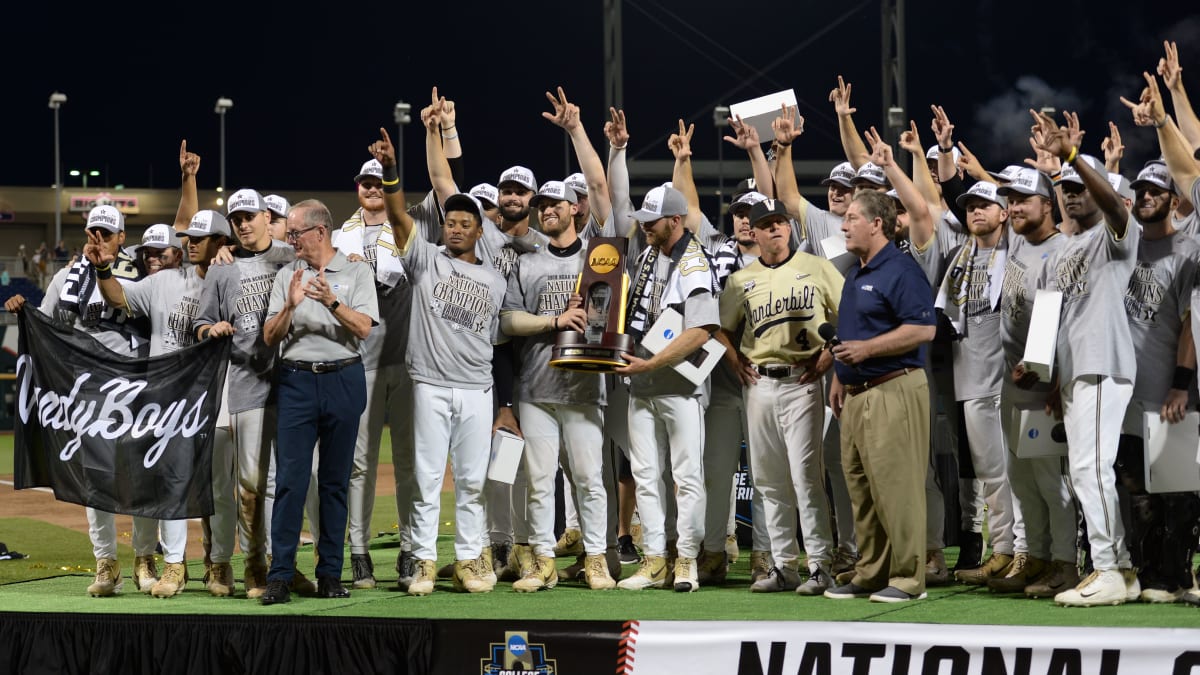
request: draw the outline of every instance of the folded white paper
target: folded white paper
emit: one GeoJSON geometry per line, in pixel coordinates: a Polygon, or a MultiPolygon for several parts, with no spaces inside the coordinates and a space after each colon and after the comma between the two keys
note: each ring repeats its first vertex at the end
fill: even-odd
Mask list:
{"type": "Polygon", "coordinates": [[[510,484],[514,482],[523,452],[524,442],[522,438],[501,428],[493,434],[487,477],[490,480],[510,484]]]}
{"type": "Polygon", "coordinates": [[[1146,489],[1149,493],[1192,492],[1200,490],[1200,463],[1197,456],[1200,445],[1200,412],[1188,412],[1181,423],[1171,424],[1161,420],[1158,410],[1148,411],[1143,413],[1144,447],[1144,477],[1146,489]]]}
{"type": "Polygon", "coordinates": [[[1020,420],[1020,434],[1016,451],[1017,457],[1022,459],[1043,457],[1064,456],[1068,455],[1068,446],[1066,442],[1054,441],[1052,433],[1054,427],[1062,422],[1048,415],[1042,410],[1022,410],[1020,420]]]}
{"type": "Polygon", "coordinates": [[[743,123],[751,125],[757,130],[760,141],[766,143],[774,139],[774,132],[771,126],[772,122],[782,114],[782,108],[784,104],[791,108],[793,115],[797,114],[797,100],[793,88],[730,105],[731,118],[741,117],[743,123]]]}
{"type": "MultiPolygon", "coordinates": [[[[678,372],[696,385],[702,384],[722,357],[725,347],[718,341],[711,338],[690,355],[673,367],[678,372]]],[[[643,337],[641,344],[652,353],[656,354],[665,349],[668,344],[684,331],[683,316],[671,308],[666,308],[655,323],[643,337]]]]}
{"type": "MultiPolygon", "coordinates": [[[[1050,382],[1052,378],[1062,299],[1061,291],[1038,290],[1034,300],[1023,362],[1026,370],[1037,373],[1042,382],[1050,382]]],[[[1103,330],[1103,327],[1085,327],[1085,330],[1103,330]]]]}

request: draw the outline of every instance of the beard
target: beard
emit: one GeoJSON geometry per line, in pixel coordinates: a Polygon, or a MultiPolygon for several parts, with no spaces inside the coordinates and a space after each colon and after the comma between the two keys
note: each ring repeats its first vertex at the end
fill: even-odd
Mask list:
{"type": "Polygon", "coordinates": [[[528,206],[523,206],[519,204],[515,205],[500,205],[500,212],[501,216],[505,221],[512,222],[518,222],[524,220],[529,216],[530,210],[528,206]]]}

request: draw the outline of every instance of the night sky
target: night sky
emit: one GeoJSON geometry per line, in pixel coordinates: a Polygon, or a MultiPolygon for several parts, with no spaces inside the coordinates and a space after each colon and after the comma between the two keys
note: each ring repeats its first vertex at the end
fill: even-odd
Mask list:
{"type": "MultiPolygon", "coordinates": [[[[91,4],[73,9],[52,3],[11,3],[4,11],[3,125],[0,129],[0,185],[50,185],[53,181],[53,117],[46,100],[57,89],[70,98],[60,111],[65,185],[79,185],[65,174],[71,168],[101,170],[91,184],[175,188],[179,140],[203,156],[200,186],[216,187],[219,163],[217,97],[234,99],[227,118],[228,186],[296,191],[348,189],[381,125],[394,130],[393,105],[402,98],[415,106],[405,137],[406,182],[412,191],[427,189],[417,108],[427,103],[432,84],[458,103],[468,182],[492,181],[509,164],[525,164],[543,181],[563,176],[563,135],[539,115],[549,108],[542,93],[560,84],[581,107],[590,135],[603,156],[603,34],[600,2],[536,2],[519,3],[330,3],[313,12],[298,3],[147,5],[91,4]]],[[[965,141],[986,166],[998,168],[1027,156],[1028,106],[1078,110],[1088,134],[1084,150],[1098,155],[1107,119],[1115,120],[1125,133],[1128,176],[1157,151],[1151,131],[1135,129],[1116,96],[1137,97],[1143,69],[1154,69],[1164,38],[1179,40],[1186,83],[1200,106],[1200,16],[1182,8],[1192,3],[1022,2],[939,3],[908,1],[908,105],[927,146],[933,143],[927,105],[941,102],[956,125],[956,139],[965,141]]],[[[826,96],[840,73],[853,83],[859,129],[881,124],[879,7],[877,2],[818,3],[747,0],[737,3],[628,0],[624,6],[624,103],[632,134],[632,158],[671,159],[664,142],[679,117],[696,122],[696,159],[716,159],[717,134],[711,108],[794,86],[808,131],[795,148],[796,159],[840,157],[835,116],[826,96]]],[[[727,146],[727,159],[741,152],[727,146]]]]}

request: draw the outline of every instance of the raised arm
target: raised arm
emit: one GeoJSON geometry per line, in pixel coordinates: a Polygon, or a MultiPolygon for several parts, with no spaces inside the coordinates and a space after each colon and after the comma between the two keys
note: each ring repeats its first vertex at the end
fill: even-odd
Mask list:
{"type": "Polygon", "coordinates": [[[688,206],[688,213],[684,221],[684,226],[694,234],[699,230],[703,217],[700,209],[699,196],[695,186],[692,169],[691,158],[692,153],[690,143],[695,128],[694,124],[686,126],[681,118],[678,122],[678,133],[672,134],[668,140],[668,146],[671,150],[675,158],[675,162],[672,180],[673,187],[685,196],[688,206]]]}
{"type": "Polygon", "coordinates": [[[894,160],[891,147],[881,139],[875,128],[873,127],[863,134],[873,150],[869,160],[881,167],[909,215],[909,236],[911,243],[920,248],[924,247],[933,236],[934,228],[933,218],[926,201],[914,184],[894,160]]]}
{"type": "Polygon", "coordinates": [[[723,136],[723,140],[747,152],[752,168],[757,191],[769,197],[776,197],[774,181],[769,164],[763,151],[760,139],[756,128],[751,125],[744,124],[740,116],[728,119],[730,127],[735,131],[735,137],[723,136]]]}
{"type": "MultiPolygon", "coordinates": [[[[443,99],[438,99],[436,87],[433,91],[433,103],[421,111],[421,119],[426,129],[426,157],[427,167],[432,187],[440,203],[444,204],[447,199],[457,192],[441,136],[442,112],[443,99]]],[[[389,137],[387,147],[392,148],[389,137]]],[[[394,164],[394,149],[392,149],[392,158],[394,164]]],[[[397,239],[398,245],[401,240],[397,239]]]]}
{"type": "Polygon", "coordinates": [[[191,219],[199,209],[198,192],[196,178],[200,164],[200,156],[187,151],[186,140],[182,140],[180,148],[179,161],[182,175],[180,200],[173,226],[178,231],[187,230],[191,219]]]}
{"type": "Polygon", "coordinates": [[[1194,158],[1191,146],[1183,133],[1165,112],[1161,95],[1156,79],[1148,73],[1143,73],[1148,85],[1141,94],[1140,102],[1136,104],[1122,97],[1121,101],[1131,109],[1135,123],[1139,126],[1152,126],[1156,128],[1161,151],[1169,172],[1181,192],[1186,194],[1200,176],[1200,166],[1194,158]]]}
{"type": "Polygon", "coordinates": [[[1105,168],[1110,173],[1119,173],[1120,164],[1125,148],[1123,144],[1119,130],[1114,122],[1108,121],[1109,135],[1102,140],[1101,147],[1104,157],[1105,168]]]}
{"type": "Polygon", "coordinates": [[[829,96],[829,101],[833,103],[838,118],[839,134],[847,160],[856,170],[868,161],[870,153],[857,132],[852,116],[856,112],[856,108],[850,106],[851,84],[845,82],[839,74],[837,88],[833,89],[829,96]]]}
{"type": "MultiPolygon", "coordinates": [[[[389,134],[385,128],[380,128],[381,138],[370,145],[367,150],[383,167],[383,186],[385,205],[388,221],[392,228],[395,242],[399,250],[406,250],[414,225],[414,221],[407,211],[403,189],[399,182],[395,153],[389,134]]],[[[436,121],[431,125],[427,125],[427,133],[438,133],[438,125],[436,121]]]]}
{"type": "Polygon", "coordinates": [[[783,203],[788,212],[802,228],[803,236],[807,238],[806,223],[806,215],[810,204],[800,192],[795,174],[792,156],[792,143],[804,133],[804,117],[798,116],[790,107],[783,105],[781,115],[772,122],[777,150],[775,173],[776,198],[783,203]]]}
{"type": "Polygon", "coordinates": [[[1041,148],[1072,165],[1099,208],[1113,233],[1119,238],[1125,237],[1128,224],[1129,214],[1122,201],[1110,184],[1106,175],[1102,175],[1085,162],[1078,161],[1079,149],[1084,133],[1079,126],[1078,117],[1075,113],[1064,111],[1064,116],[1068,123],[1066,127],[1058,127],[1050,117],[1036,111],[1030,110],[1041,132],[1042,138],[1041,148]]]}
{"type": "MultiPolygon", "coordinates": [[[[918,191],[928,205],[935,209],[940,209],[941,195],[926,162],[925,152],[914,120],[910,120],[910,128],[901,133],[898,144],[900,148],[907,151],[912,155],[913,165],[913,181],[918,191]]],[[[942,155],[951,153],[939,153],[939,164],[942,155]]]]}
{"type": "Polygon", "coordinates": [[[626,152],[630,136],[627,128],[625,111],[610,107],[611,120],[605,124],[604,133],[609,143],[608,171],[609,197],[613,212],[614,230],[617,236],[624,237],[632,235],[636,229],[630,216],[634,211],[630,194],[629,176],[626,161],[626,152]]]}
{"type": "Polygon", "coordinates": [[[106,303],[115,308],[126,309],[126,299],[120,282],[112,276],[111,265],[115,260],[115,256],[104,251],[103,246],[103,239],[96,233],[89,230],[87,233],[88,243],[84,245],[82,252],[95,269],[99,290],[106,303]]]}
{"type": "Polygon", "coordinates": [[[588,184],[588,195],[591,210],[595,213],[598,222],[602,224],[608,220],[612,213],[612,204],[609,197],[609,188],[603,165],[597,153],[592,145],[580,120],[580,108],[568,101],[561,85],[557,90],[557,96],[546,91],[546,96],[554,109],[553,113],[543,112],[542,116],[566,131],[571,139],[582,172],[588,184]]]}
{"type": "Polygon", "coordinates": [[[1172,97],[1175,115],[1178,126],[1190,147],[1194,148],[1200,146],[1200,121],[1193,109],[1182,81],[1182,68],[1180,64],[1177,45],[1173,42],[1164,41],[1164,57],[1160,59],[1157,70],[1158,74],[1162,76],[1172,97]]]}

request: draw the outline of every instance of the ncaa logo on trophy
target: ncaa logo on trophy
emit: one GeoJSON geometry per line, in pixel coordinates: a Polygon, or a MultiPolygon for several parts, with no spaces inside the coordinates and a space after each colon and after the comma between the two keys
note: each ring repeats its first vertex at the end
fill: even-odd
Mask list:
{"type": "Polygon", "coordinates": [[[594,238],[589,241],[585,266],[578,279],[576,292],[581,298],[588,317],[586,332],[565,330],[558,333],[549,365],[566,370],[602,373],[609,372],[627,364],[621,355],[633,352],[634,344],[632,338],[624,333],[624,327],[629,279],[624,270],[624,248],[627,240],[619,238],[594,238]]]}

